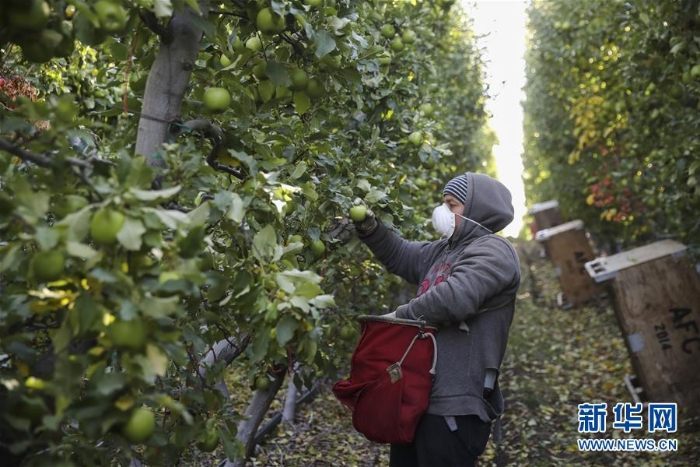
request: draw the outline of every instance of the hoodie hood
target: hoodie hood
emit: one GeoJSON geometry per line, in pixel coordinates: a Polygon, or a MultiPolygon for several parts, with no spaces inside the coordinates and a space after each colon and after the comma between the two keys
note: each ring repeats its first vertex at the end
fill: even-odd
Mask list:
{"type": "MultiPolygon", "coordinates": [[[[501,231],[514,220],[514,211],[511,192],[500,182],[487,175],[469,172],[465,174],[468,180],[465,206],[463,212],[464,216],[477,222],[495,233],[501,231]]],[[[463,219],[453,239],[459,242],[465,238],[471,237],[473,231],[480,236],[487,232],[473,223],[463,219]]]]}

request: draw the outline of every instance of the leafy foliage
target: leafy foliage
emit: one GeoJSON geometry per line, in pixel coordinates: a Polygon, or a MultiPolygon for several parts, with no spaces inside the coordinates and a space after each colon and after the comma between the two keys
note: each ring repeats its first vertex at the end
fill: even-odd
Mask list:
{"type": "Polygon", "coordinates": [[[525,173],[527,194],[530,200],[558,199],[569,218],[581,218],[602,243],[621,246],[638,244],[658,237],[673,236],[697,249],[700,244],[700,225],[694,218],[699,209],[700,191],[696,135],[700,71],[697,16],[699,5],[697,1],[664,1],[622,2],[591,1],[587,2],[535,1],[529,10],[530,46],[527,55],[527,77],[525,111],[525,173]]]}
{"type": "MultiPolygon", "coordinates": [[[[518,246],[523,280],[499,382],[506,397],[506,411],[503,417],[503,439],[498,443],[489,441],[479,463],[488,466],[532,465],[543,466],[596,465],[624,466],[691,466],[700,462],[700,445],[697,441],[698,422],[682,411],[679,415],[679,431],[673,434],[633,431],[629,433],[612,429],[612,406],[619,402],[633,402],[623,379],[634,371],[611,304],[604,302],[566,311],[557,306],[556,296],[560,289],[556,273],[548,260],[540,258],[538,244],[521,242],[518,246]],[[678,439],[678,452],[579,452],[576,440],[589,435],[578,434],[577,404],[607,402],[610,410],[607,431],[602,437],[678,439]]],[[[265,439],[251,464],[262,466],[303,465],[318,466],[333,465],[388,466],[389,450],[387,446],[370,442],[352,428],[350,413],[333,396],[329,387],[324,387],[313,401],[300,407],[294,425],[280,425],[274,435],[265,439]]],[[[208,458],[200,458],[199,463],[190,465],[208,465],[208,458]]]]}
{"type": "Polygon", "coordinates": [[[229,399],[218,385],[229,361],[201,362],[217,342],[231,342],[247,386],[262,388],[264,381],[296,366],[295,383],[308,385],[320,375],[333,375],[347,361],[352,342],[354,317],[396,305],[403,284],[369,261],[345,215],[358,196],[384,221],[414,238],[424,237],[424,215],[437,200],[436,191],[455,171],[489,169],[492,136],[486,133],[481,63],[473,36],[460,11],[448,1],[426,2],[304,1],[35,0],[3,3],[0,7],[0,98],[3,108],[0,124],[0,403],[2,447],[26,465],[104,465],[136,456],[148,463],[172,462],[219,437],[224,454],[231,459],[245,455],[235,438],[241,405],[235,392],[229,399]],[[167,60],[168,43],[196,27],[204,33],[193,61],[167,60]],[[177,102],[177,114],[150,114],[153,96],[177,102]],[[41,10],[36,25],[6,21],[26,8],[41,10]],[[136,148],[145,136],[158,141],[153,152],[140,153],[136,148]],[[380,33],[386,23],[394,26],[394,38],[380,33]],[[134,413],[145,425],[133,428],[134,413]],[[145,127],[161,124],[162,134],[145,127]],[[144,407],[156,415],[152,425],[144,407]]]}

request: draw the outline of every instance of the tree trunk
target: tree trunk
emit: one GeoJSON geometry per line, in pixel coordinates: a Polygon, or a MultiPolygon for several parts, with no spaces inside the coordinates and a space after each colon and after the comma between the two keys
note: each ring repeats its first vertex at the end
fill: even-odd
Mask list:
{"type": "MultiPolygon", "coordinates": [[[[229,366],[245,349],[249,341],[249,336],[244,333],[239,344],[237,337],[232,336],[226,339],[223,339],[212,346],[212,347],[201,360],[198,369],[199,373],[202,377],[206,377],[209,367],[220,361],[225,361],[225,366],[229,366]]],[[[230,401],[230,396],[225,382],[222,380],[217,383],[215,387],[224,395],[226,399],[230,401]]]]}
{"type": "MultiPolygon", "coordinates": [[[[162,37],[160,47],[147,79],[135,150],[136,154],[145,155],[150,166],[164,168],[165,162],[160,155],[160,148],[168,138],[168,129],[170,122],[180,117],[183,98],[188,85],[197,55],[202,34],[201,29],[195,25],[192,16],[198,14],[186,6],[183,11],[174,13],[167,30],[167,38],[162,37]]],[[[208,15],[210,0],[199,0],[198,3],[203,17],[208,15]]]]}
{"type": "Polygon", "coordinates": [[[243,459],[227,460],[222,467],[245,467],[248,458],[252,456],[254,452],[256,433],[277,393],[283,384],[286,374],[286,368],[280,369],[284,370],[276,373],[272,382],[266,390],[257,390],[254,395],[245,413],[248,419],[243,421],[239,424],[237,438],[245,445],[245,456],[243,459]]]}
{"type": "Polygon", "coordinates": [[[296,386],[290,377],[290,380],[285,397],[284,407],[282,415],[282,421],[289,424],[293,424],[295,416],[296,411],[297,395],[298,392],[296,386]]]}

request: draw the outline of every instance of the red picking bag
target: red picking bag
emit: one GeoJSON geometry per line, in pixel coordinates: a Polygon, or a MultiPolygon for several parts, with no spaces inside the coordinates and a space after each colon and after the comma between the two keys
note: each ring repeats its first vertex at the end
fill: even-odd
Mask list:
{"type": "Polygon", "coordinates": [[[411,443],[419,421],[428,406],[437,355],[436,341],[434,335],[436,328],[427,326],[424,321],[409,320],[376,316],[360,316],[361,336],[352,358],[349,378],[336,382],[333,387],[333,393],[341,402],[352,410],[352,419],[355,429],[373,442],[395,444],[411,443]]]}

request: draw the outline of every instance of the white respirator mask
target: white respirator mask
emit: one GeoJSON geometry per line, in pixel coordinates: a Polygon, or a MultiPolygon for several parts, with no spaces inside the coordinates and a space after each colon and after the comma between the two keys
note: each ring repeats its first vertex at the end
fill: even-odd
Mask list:
{"type": "Polygon", "coordinates": [[[453,213],[444,202],[433,210],[432,219],[433,226],[437,232],[439,234],[444,238],[450,238],[454,233],[456,222],[455,216],[458,216],[465,220],[473,223],[493,234],[493,232],[479,223],[473,220],[459,214],[453,213]]]}
{"type": "Polygon", "coordinates": [[[456,222],[454,213],[450,211],[449,207],[443,203],[434,209],[432,215],[432,223],[434,228],[438,234],[445,238],[451,237],[454,231],[456,222]]]}

